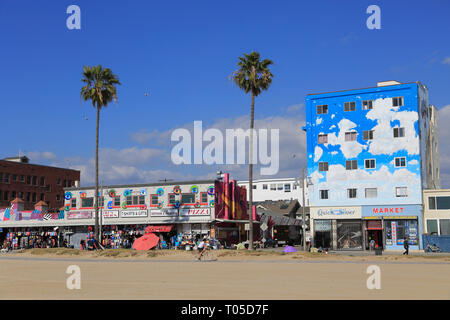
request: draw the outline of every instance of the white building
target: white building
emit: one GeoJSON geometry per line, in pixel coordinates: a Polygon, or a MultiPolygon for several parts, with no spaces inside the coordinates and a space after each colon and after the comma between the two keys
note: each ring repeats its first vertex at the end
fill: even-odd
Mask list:
{"type": "MultiPolygon", "coordinates": [[[[301,206],[303,205],[302,194],[301,179],[293,178],[277,178],[273,179],[261,179],[253,181],[253,202],[263,202],[267,200],[275,201],[282,200],[298,200],[301,206]]],[[[245,186],[249,191],[249,181],[238,181],[238,186],[245,186]]],[[[306,206],[310,205],[309,204],[307,192],[307,189],[305,189],[305,198],[306,206]]],[[[247,192],[247,201],[249,196],[249,192],[247,192]]]]}

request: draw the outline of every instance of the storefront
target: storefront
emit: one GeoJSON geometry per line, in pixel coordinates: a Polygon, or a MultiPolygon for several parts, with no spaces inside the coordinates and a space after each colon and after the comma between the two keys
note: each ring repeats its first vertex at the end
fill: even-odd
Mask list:
{"type": "Polygon", "coordinates": [[[362,206],[362,215],[364,227],[364,239],[365,249],[369,249],[370,241],[374,240],[376,246],[391,250],[399,250],[403,249],[405,239],[407,238],[410,246],[411,251],[421,249],[420,239],[419,237],[422,232],[422,205],[401,205],[399,206],[362,206]]]}
{"type": "Polygon", "coordinates": [[[310,212],[312,222],[313,246],[317,248],[323,248],[335,250],[362,250],[363,244],[361,214],[361,207],[315,207],[317,208],[311,207],[310,212]]]}

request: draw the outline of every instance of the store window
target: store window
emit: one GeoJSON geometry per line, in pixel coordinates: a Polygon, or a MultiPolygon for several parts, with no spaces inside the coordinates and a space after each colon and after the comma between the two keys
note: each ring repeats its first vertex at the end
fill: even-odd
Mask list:
{"type": "Polygon", "coordinates": [[[362,228],[361,221],[349,221],[337,220],[337,249],[362,249],[362,228]]]}

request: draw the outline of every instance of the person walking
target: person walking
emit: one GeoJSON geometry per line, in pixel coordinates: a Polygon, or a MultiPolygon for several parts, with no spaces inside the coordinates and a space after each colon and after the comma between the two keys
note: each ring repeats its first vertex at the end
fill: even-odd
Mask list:
{"type": "Polygon", "coordinates": [[[409,242],[408,237],[405,236],[404,242],[404,246],[405,252],[404,251],[403,255],[408,255],[409,253],[409,242]]]}

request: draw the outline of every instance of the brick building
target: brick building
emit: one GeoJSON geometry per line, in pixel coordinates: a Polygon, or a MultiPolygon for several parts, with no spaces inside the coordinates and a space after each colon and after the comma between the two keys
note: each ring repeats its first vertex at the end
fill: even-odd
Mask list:
{"type": "Polygon", "coordinates": [[[34,164],[29,164],[29,159],[25,156],[18,157],[6,158],[0,161],[0,208],[9,207],[13,199],[18,198],[24,200],[24,210],[33,210],[36,203],[40,201],[44,201],[48,204],[49,212],[61,208],[64,204],[64,192],[63,188],[78,186],[80,179],[80,171],[34,164]]]}

